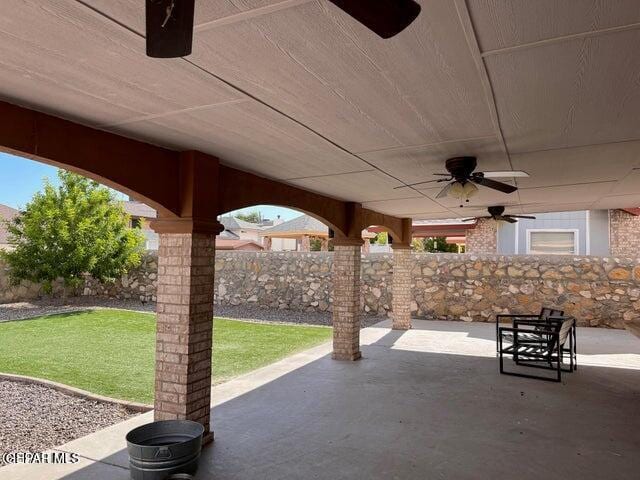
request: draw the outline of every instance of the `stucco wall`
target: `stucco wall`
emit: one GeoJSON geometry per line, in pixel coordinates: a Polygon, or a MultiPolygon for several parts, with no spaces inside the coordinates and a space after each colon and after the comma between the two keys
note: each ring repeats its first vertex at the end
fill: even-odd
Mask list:
{"type": "MultiPolygon", "coordinates": [[[[519,256],[436,254],[413,254],[412,289],[413,299],[411,307],[414,316],[418,317],[478,321],[492,321],[496,313],[537,313],[542,305],[558,307],[577,317],[581,325],[603,326],[623,328],[623,319],[632,320],[640,317],[640,265],[635,259],[561,256],[519,256]]],[[[218,252],[216,256],[216,303],[237,305],[245,303],[271,308],[330,311],[332,302],[331,268],[333,256],[332,252],[218,252]]],[[[391,309],[392,254],[369,254],[362,259],[362,309],[367,314],[387,314],[391,309]]],[[[141,268],[114,284],[103,285],[89,279],[83,291],[84,295],[101,295],[122,298],[138,298],[148,301],[155,299],[157,261],[154,255],[149,255],[141,268]]],[[[37,296],[37,292],[19,286],[13,293],[37,296]]],[[[5,292],[6,280],[0,267],[0,285],[5,292]]],[[[12,301],[5,296],[1,301],[12,301]]]]}

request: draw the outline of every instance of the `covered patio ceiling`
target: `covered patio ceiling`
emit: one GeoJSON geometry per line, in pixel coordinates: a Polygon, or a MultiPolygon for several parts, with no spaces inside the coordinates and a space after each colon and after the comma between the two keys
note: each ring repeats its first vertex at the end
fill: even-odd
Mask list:
{"type": "Polygon", "coordinates": [[[144,56],[144,2],[137,0],[5,0],[0,18],[0,97],[5,100],[123,135],[180,150],[196,149],[219,157],[224,164],[396,216],[428,219],[481,214],[488,204],[505,204],[510,213],[633,207],[640,204],[640,55],[640,3],[636,0],[567,2],[552,0],[420,0],[423,10],[417,21],[394,39],[382,40],[323,0],[220,0],[197,3],[193,54],[185,59],[155,60],[144,56]],[[480,170],[522,169],[531,177],[517,180],[519,192],[508,195],[484,189],[462,210],[454,198],[434,199],[439,190],[431,184],[394,190],[396,186],[430,179],[432,173],[444,171],[444,159],[458,155],[477,155],[480,170]]]}

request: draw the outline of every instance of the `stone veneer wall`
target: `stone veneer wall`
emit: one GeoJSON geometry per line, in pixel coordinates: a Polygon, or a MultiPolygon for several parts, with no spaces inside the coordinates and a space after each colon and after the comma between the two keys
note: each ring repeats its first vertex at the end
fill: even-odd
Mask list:
{"type": "MultiPolygon", "coordinates": [[[[5,303],[10,303],[37,299],[42,297],[44,293],[41,285],[28,281],[22,281],[17,285],[12,285],[9,278],[8,269],[4,262],[0,259],[0,304],[5,303]]],[[[62,282],[55,282],[53,286],[53,295],[62,295],[62,282]]],[[[67,294],[73,295],[79,292],[70,292],[67,294]]]]}
{"type": "Polygon", "coordinates": [[[610,252],[612,256],[617,256],[634,257],[640,253],[640,216],[633,215],[623,210],[609,210],[610,220],[610,252]]]}
{"type": "Polygon", "coordinates": [[[493,254],[497,253],[497,222],[490,219],[479,219],[475,228],[466,231],[465,248],[466,253],[475,254],[493,254]]]}
{"type": "MultiPolygon", "coordinates": [[[[492,321],[496,313],[537,313],[542,305],[558,307],[577,317],[581,325],[604,326],[623,329],[623,319],[628,321],[640,318],[640,264],[636,259],[559,256],[518,256],[438,254],[414,254],[412,258],[412,314],[416,317],[478,321],[492,321]]],[[[294,252],[216,252],[216,302],[225,305],[251,304],[263,307],[315,311],[331,311],[331,273],[333,254],[329,252],[298,253],[294,252]]],[[[393,254],[370,254],[362,258],[362,309],[367,314],[386,315],[391,311],[393,254]]],[[[155,300],[157,260],[150,255],[139,270],[113,284],[102,285],[92,280],[87,281],[83,294],[128,298],[138,298],[148,301],[155,300]]],[[[0,274],[0,286],[5,281],[0,274]]]]}

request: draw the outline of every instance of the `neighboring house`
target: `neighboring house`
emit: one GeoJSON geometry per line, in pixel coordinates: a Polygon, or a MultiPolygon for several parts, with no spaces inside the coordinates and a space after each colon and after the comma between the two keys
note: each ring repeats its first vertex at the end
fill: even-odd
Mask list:
{"type": "Polygon", "coordinates": [[[521,219],[516,223],[499,222],[497,229],[497,253],[509,255],[514,254],[589,255],[606,256],[610,254],[609,235],[609,210],[591,210],[585,211],[555,212],[536,214],[536,220],[526,219],[521,219]]]}
{"type": "Polygon", "coordinates": [[[9,244],[8,236],[8,232],[4,223],[6,221],[10,221],[18,215],[19,211],[13,208],[3,204],[0,204],[0,249],[8,250],[13,247],[9,244]]]}
{"type": "Polygon", "coordinates": [[[471,229],[466,231],[467,253],[495,253],[507,255],[580,255],[637,257],[640,250],[640,209],[631,209],[558,212],[535,214],[536,220],[521,219],[516,223],[496,222],[492,220],[481,220],[471,229]]]}
{"type": "Polygon", "coordinates": [[[428,237],[445,237],[447,242],[465,246],[467,253],[477,254],[530,255],[580,255],[636,257],[640,251],[640,209],[636,208],[629,209],[556,212],[532,214],[537,219],[519,219],[517,223],[499,222],[489,219],[465,221],[456,219],[413,221],[413,238],[428,237]]]}
{"type": "Polygon", "coordinates": [[[310,245],[311,239],[318,238],[321,243],[321,250],[328,250],[329,229],[325,224],[314,218],[308,215],[302,215],[293,219],[262,230],[261,235],[264,239],[263,243],[268,250],[277,251],[310,251],[310,245]]]}
{"type": "MultiPolygon", "coordinates": [[[[264,249],[261,243],[261,239],[257,232],[262,230],[261,226],[232,217],[228,216],[219,218],[225,229],[216,239],[216,248],[219,250],[233,250],[260,251],[264,249]]],[[[157,250],[159,245],[159,237],[150,227],[150,222],[156,218],[157,214],[154,209],[139,201],[130,200],[123,203],[124,209],[131,217],[131,227],[136,228],[140,228],[146,239],[145,246],[146,250],[157,250]]]]}
{"type": "Polygon", "coordinates": [[[261,244],[252,240],[241,239],[238,235],[228,230],[225,230],[216,237],[215,245],[217,250],[231,250],[254,251],[261,251],[265,249],[261,244]]]}
{"type": "Polygon", "coordinates": [[[467,232],[476,227],[476,222],[472,220],[465,221],[460,219],[442,219],[440,220],[417,220],[412,223],[412,234],[413,238],[421,238],[444,237],[448,244],[457,245],[459,253],[466,244],[467,232]]]}
{"type": "Polygon", "coordinates": [[[147,205],[138,201],[131,200],[123,202],[123,206],[127,214],[129,214],[131,218],[131,222],[130,226],[133,228],[140,228],[145,237],[145,248],[148,250],[157,250],[159,245],[159,239],[158,234],[153,231],[150,227],[150,222],[156,218],[157,214],[155,210],[147,205]]]}
{"type": "Polygon", "coordinates": [[[249,240],[261,244],[262,242],[261,234],[263,227],[255,223],[245,221],[235,217],[229,216],[223,216],[219,218],[220,223],[224,226],[225,230],[234,234],[241,240],[249,240]]]}

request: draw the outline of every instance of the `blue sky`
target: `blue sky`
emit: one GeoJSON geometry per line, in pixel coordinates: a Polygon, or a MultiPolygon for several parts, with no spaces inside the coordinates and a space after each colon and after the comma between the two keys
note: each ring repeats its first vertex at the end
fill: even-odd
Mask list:
{"type": "MultiPolygon", "coordinates": [[[[42,163],[3,153],[0,153],[0,203],[16,208],[22,207],[29,201],[33,194],[42,188],[44,178],[48,178],[53,184],[57,183],[57,168],[42,163]]],[[[264,218],[274,219],[279,214],[283,220],[289,220],[302,214],[294,210],[278,207],[261,205],[244,209],[238,212],[250,212],[254,210],[259,210],[264,218]]]]}

